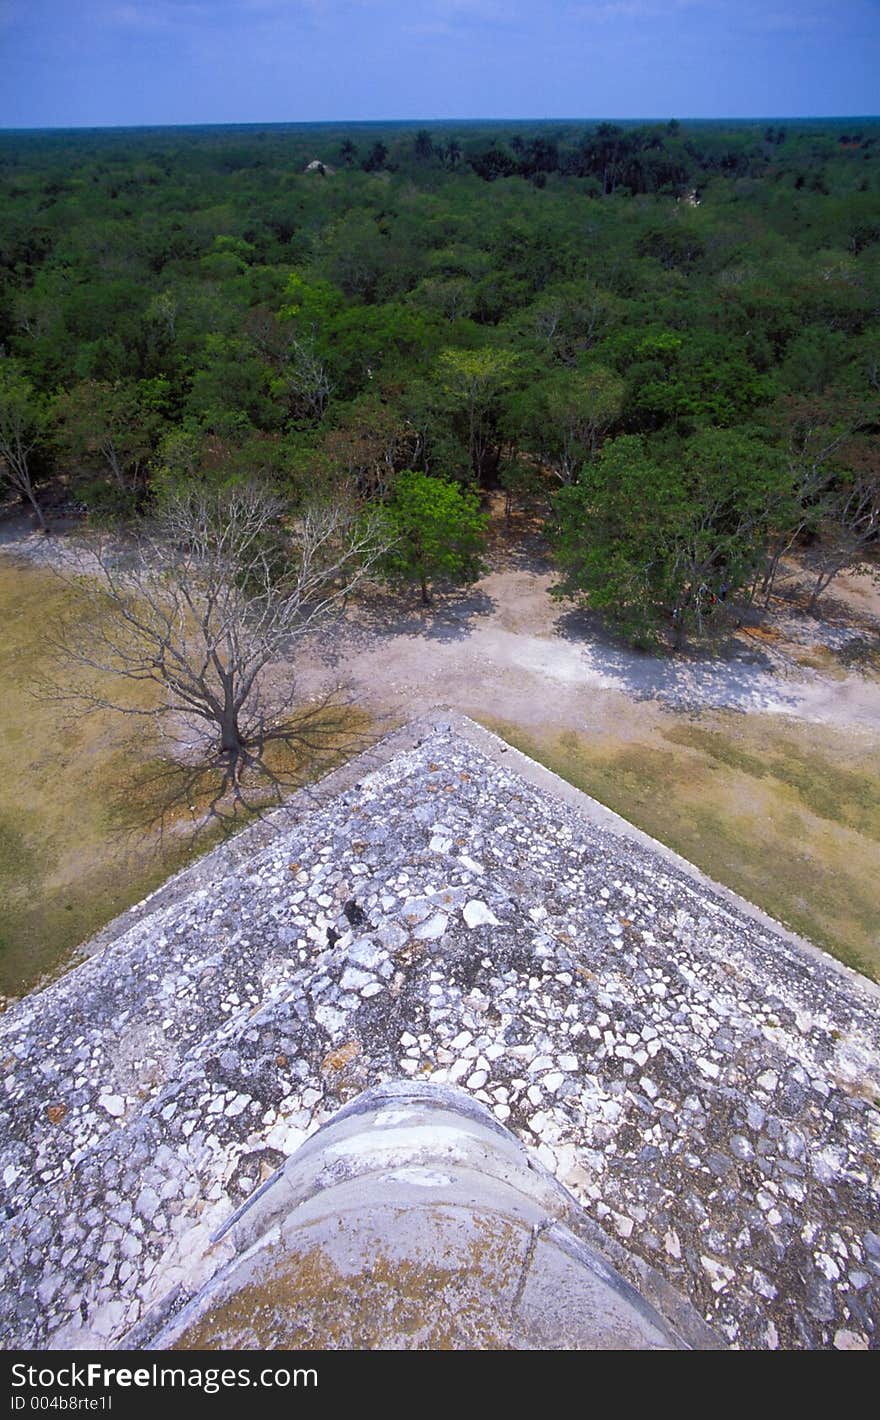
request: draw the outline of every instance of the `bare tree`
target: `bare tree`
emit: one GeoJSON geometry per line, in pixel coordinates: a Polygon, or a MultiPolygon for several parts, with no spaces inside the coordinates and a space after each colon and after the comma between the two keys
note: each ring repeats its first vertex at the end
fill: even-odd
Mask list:
{"type": "Polygon", "coordinates": [[[785,434],[789,487],[781,491],[775,508],[771,509],[770,527],[763,566],[757,570],[751,597],[762,596],[765,612],[769,607],[781,562],[801,540],[806,530],[829,514],[833,502],[840,449],[866,419],[866,413],[860,404],[837,400],[832,407],[820,400],[790,397],[782,401],[777,417],[781,433],[785,434]]]}
{"type": "Polygon", "coordinates": [[[867,553],[880,535],[880,470],[875,463],[849,470],[838,478],[825,507],[826,519],[818,526],[819,540],[808,555],[807,561],[814,578],[808,609],[809,613],[815,613],[821,595],[843,569],[876,571],[876,563],[868,560],[867,553]]]}
{"type": "Polygon", "coordinates": [[[326,368],[316,352],[314,341],[310,339],[291,337],[289,344],[287,361],[277,387],[286,397],[294,417],[319,423],[324,415],[333,390],[326,368]]]}
{"type": "Polygon", "coordinates": [[[48,531],[44,513],[36,495],[31,458],[43,437],[47,421],[44,406],[15,361],[4,356],[0,361],[0,480],[5,481],[30,503],[42,531],[48,531]]]}
{"type": "Polygon", "coordinates": [[[76,591],[74,613],[55,643],[67,663],[161,688],[158,705],[133,707],[68,685],[56,694],[130,714],[174,717],[205,726],[215,756],[224,762],[226,782],[237,787],[243,769],[260,761],[267,742],[290,734],[283,715],[293,704],[297,686],[291,659],[296,644],[338,610],[384,549],[379,523],[343,505],[313,507],[290,520],[279,501],[254,487],[235,487],[220,494],[191,489],[171,498],[151,521],[142,524],[134,541],[105,538],[86,548],[62,574],[76,591]],[[263,674],[275,662],[283,673],[270,701],[264,695],[263,674]]]}

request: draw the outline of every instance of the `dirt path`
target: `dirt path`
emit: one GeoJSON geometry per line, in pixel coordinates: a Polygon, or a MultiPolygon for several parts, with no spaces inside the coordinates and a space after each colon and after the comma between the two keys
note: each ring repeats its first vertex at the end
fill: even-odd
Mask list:
{"type": "MultiPolygon", "coordinates": [[[[729,639],[721,649],[680,655],[638,653],[609,637],[596,619],[550,597],[553,574],[535,541],[506,539],[496,518],[495,567],[469,591],[439,598],[428,612],[403,596],[376,593],[298,651],[295,670],[301,692],[307,697],[340,680],[349,686],[360,703],[378,713],[420,712],[449,707],[532,726],[570,726],[580,730],[645,725],[645,710],[690,714],[711,709],[777,715],[816,724],[880,731],[880,677],[857,669],[848,672],[833,657],[847,641],[880,640],[880,588],[874,578],[842,574],[826,602],[836,612],[826,621],[786,612],[778,613],[769,635],[762,627],[729,639]]],[[[42,566],[64,564],[71,558],[65,527],[50,539],[33,533],[24,519],[0,525],[0,551],[42,566]]]]}
{"type": "MultiPolygon", "coordinates": [[[[701,653],[676,657],[636,652],[610,641],[587,615],[566,608],[550,597],[551,572],[503,566],[487,575],[469,593],[439,601],[434,611],[406,608],[399,599],[377,597],[368,607],[362,606],[309,647],[297,670],[303,690],[311,694],[337,678],[349,683],[359,700],[377,709],[455,707],[532,725],[569,723],[578,728],[641,718],[639,707],[689,713],[707,708],[788,716],[814,723],[880,729],[880,681],[866,674],[804,669],[794,656],[806,646],[795,634],[767,645],[746,635],[730,639],[720,655],[701,653]]],[[[826,650],[833,638],[819,621],[811,623],[816,643],[826,650]]]]}

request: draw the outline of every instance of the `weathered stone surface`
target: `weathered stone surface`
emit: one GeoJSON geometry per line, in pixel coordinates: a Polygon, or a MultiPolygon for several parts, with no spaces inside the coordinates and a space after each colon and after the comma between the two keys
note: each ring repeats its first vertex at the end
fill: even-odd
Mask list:
{"type": "Polygon", "coordinates": [[[379,1087],[365,1092],[310,1138],[230,1225],[240,1255],[173,1317],[161,1316],[152,1332],[146,1320],[142,1343],[152,1348],[297,1350],[307,1348],[675,1349],[718,1345],[686,1303],[666,1317],[644,1299],[569,1225],[584,1221],[575,1202],[535,1160],[472,1096],[449,1087],[420,1083],[379,1087]]]}
{"type": "Polygon", "coordinates": [[[475,899],[467,902],[463,910],[464,921],[469,928],[473,929],[480,926],[495,926],[500,925],[496,917],[486,903],[475,899]]]}
{"type": "Polygon", "coordinates": [[[297,801],[296,812],[217,851],[103,935],[104,949],[51,987],[13,1006],[0,1021],[0,1209],[4,1279],[0,1316],[5,1343],[22,1347],[112,1345],[175,1288],[191,1293],[234,1256],[231,1238],[210,1238],[272,1167],[363,1088],[402,1076],[461,1085],[517,1133],[577,1198],[618,1268],[637,1285],[647,1264],[689,1299],[729,1344],[749,1347],[876,1346],[880,1263],[877,1255],[880,1021],[876,989],[761,919],[639,835],[625,836],[607,816],[486,736],[441,727],[409,734],[409,745],[336,793],[297,801]],[[463,909],[482,902],[498,921],[469,929],[463,909]],[[414,929],[444,915],[443,934],[418,938],[414,929]]]}

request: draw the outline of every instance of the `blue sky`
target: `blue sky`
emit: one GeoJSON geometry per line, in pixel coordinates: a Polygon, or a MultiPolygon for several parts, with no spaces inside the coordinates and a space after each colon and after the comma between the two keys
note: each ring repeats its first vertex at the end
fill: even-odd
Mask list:
{"type": "Polygon", "coordinates": [[[117,0],[0,0],[0,123],[2,127],[489,117],[628,117],[868,115],[880,109],[880,0],[474,0],[117,0]]]}

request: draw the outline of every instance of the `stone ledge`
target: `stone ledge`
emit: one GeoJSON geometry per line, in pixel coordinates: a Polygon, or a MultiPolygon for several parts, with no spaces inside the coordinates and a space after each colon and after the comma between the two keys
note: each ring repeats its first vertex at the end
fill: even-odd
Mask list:
{"type": "Polygon", "coordinates": [[[344,1107],[291,1157],[257,1204],[240,1210],[235,1227],[238,1257],[149,1338],[140,1330],[138,1343],[153,1349],[297,1349],[306,1346],[344,1348],[479,1345],[519,1349],[675,1349],[718,1346],[702,1322],[680,1298],[672,1324],[570,1228],[582,1210],[487,1109],[462,1091],[444,1086],[392,1082],[369,1090],[344,1107]]]}

